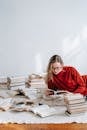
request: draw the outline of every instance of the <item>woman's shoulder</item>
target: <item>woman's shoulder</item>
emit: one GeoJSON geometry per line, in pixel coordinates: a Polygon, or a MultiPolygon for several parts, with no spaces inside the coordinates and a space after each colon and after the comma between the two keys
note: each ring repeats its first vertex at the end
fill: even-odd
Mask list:
{"type": "Polygon", "coordinates": [[[64,70],[76,70],[75,67],[71,66],[64,66],[64,68],[63,66],[64,70]]]}

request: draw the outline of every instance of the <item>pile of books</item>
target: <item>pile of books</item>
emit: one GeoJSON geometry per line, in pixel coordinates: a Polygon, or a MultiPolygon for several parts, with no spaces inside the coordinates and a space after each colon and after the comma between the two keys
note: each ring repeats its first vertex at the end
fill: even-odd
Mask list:
{"type": "Polygon", "coordinates": [[[0,110],[4,111],[8,110],[11,106],[12,100],[12,98],[4,98],[6,99],[0,98],[0,110]]]}
{"type": "Polygon", "coordinates": [[[84,96],[80,94],[75,94],[69,93],[64,95],[64,99],[67,109],[65,112],[66,114],[70,116],[71,115],[83,114],[84,113],[87,111],[87,101],[86,101],[84,96]]]}
{"type": "Polygon", "coordinates": [[[35,88],[29,87],[31,88],[24,88],[20,90],[19,91],[25,96],[29,99],[31,100],[29,101],[34,101],[39,100],[37,99],[42,97],[42,94],[40,90],[35,88]]]}
{"type": "Polygon", "coordinates": [[[10,84],[11,88],[13,86],[24,85],[25,83],[25,77],[10,77],[11,83],[10,84]]]}
{"type": "Polygon", "coordinates": [[[64,98],[64,94],[66,94],[66,91],[61,90],[55,91],[51,89],[47,89],[46,87],[45,91],[51,91],[55,94],[51,95],[49,95],[43,94],[43,100],[40,102],[44,104],[44,103],[50,106],[65,106],[64,98]]]}
{"type": "Polygon", "coordinates": [[[19,76],[17,77],[10,77],[10,88],[13,90],[24,88],[25,88],[25,81],[27,79],[23,76],[19,76]]]}
{"type": "Polygon", "coordinates": [[[8,77],[0,77],[0,87],[3,87],[1,88],[6,87],[9,89],[10,89],[10,78],[8,77]]]}
{"type": "Polygon", "coordinates": [[[19,76],[13,77],[15,76],[9,77],[0,77],[0,87],[5,87],[6,88],[7,86],[8,89],[23,88],[25,87],[23,86],[27,87],[31,87],[30,86],[37,88],[44,88],[45,87],[46,88],[45,78],[45,74],[41,75],[36,74],[32,74],[27,77],[23,76],[19,76]]]}
{"type": "Polygon", "coordinates": [[[30,86],[37,88],[41,88],[46,87],[44,76],[39,75],[35,74],[31,74],[29,77],[28,82],[30,86]]]}
{"type": "Polygon", "coordinates": [[[21,77],[19,76],[17,77],[0,77],[0,87],[6,87],[4,88],[8,87],[6,88],[10,89],[15,86],[23,86],[24,85],[25,87],[25,82],[26,78],[22,76],[21,77]]]}

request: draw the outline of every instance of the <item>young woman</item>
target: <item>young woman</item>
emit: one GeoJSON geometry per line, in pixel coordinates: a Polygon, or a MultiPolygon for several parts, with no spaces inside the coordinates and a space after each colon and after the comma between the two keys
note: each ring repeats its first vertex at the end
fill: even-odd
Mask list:
{"type": "MultiPolygon", "coordinates": [[[[85,75],[81,76],[79,72],[73,67],[69,66],[64,66],[64,64],[62,58],[58,55],[54,55],[50,58],[47,70],[47,73],[46,82],[48,86],[48,88],[56,91],[59,90],[63,90],[68,91],[74,93],[80,93],[84,95],[87,95],[87,75],[85,75]]],[[[47,91],[47,93],[48,95],[54,93],[51,91],[47,91]]]]}

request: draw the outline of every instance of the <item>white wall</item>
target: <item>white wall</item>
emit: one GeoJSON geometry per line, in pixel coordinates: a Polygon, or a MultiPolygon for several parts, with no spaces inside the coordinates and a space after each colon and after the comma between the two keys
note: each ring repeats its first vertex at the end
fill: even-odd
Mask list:
{"type": "Polygon", "coordinates": [[[87,49],[87,1],[85,0],[0,0],[0,76],[26,75],[35,72],[35,73],[44,72],[46,68],[49,59],[51,55],[57,54],[61,55],[66,65],[72,65],[76,67],[82,74],[86,73],[87,75],[87,57],[86,53],[87,49]]]}

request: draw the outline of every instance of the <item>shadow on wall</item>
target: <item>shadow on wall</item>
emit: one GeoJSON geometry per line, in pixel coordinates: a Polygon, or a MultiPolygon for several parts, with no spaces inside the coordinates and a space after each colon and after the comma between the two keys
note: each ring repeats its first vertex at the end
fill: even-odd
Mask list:
{"type": "MultiPolygon", "coordinates": [[[[75,60],[75,58],[77,58],[82,55],[84,55],[84,51],[86,52],[87,47],[85,47],[85,50],[84,47],[87,42],[87,27],[86,25],[76,37],[71,37],[69,36],[64,39],[62,43],[62,47],[64,59],[66,59],[66,62],[69,62],[75,60]]],[[[83,60],[82,58],[81,60],[83,60]]]]}
{"type": "Polygon", "coordinates": [[[62,46],[63,51],[63,55],[67,62],[70,61],[71,61],[80,54],[81,50],[80,42],[80,38],[78,37],[77,37],[74,39],[73,39],[69,37],[68,37],[64,39],[62,46]]]}
{"type": "Polygon", "coordinates": [[[42,73],[43,73],[43,69],[42,60],[42,55],[40,53],[36,53],[35,58],[35,73],[39,74],[42,73]]]}

